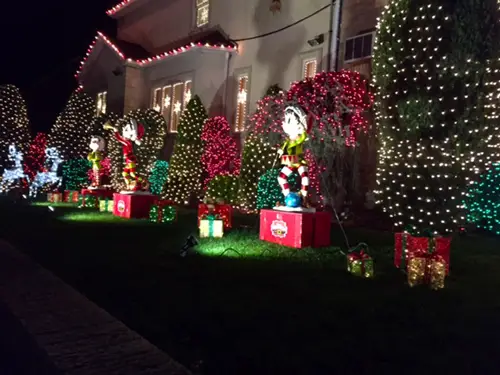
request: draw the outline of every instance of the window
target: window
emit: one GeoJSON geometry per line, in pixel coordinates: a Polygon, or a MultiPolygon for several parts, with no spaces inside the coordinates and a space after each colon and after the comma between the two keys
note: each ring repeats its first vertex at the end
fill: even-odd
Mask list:
{"type": "Polygon", "coordinates": [[[238,76],[237,82],[238,84],[237,96],[236,97],[237,101],[236,116],[235,131],[239,132],[244,131],[246,121],[248,102],[249,74],[243,74],[238,76]]]}
{"type": "Polygon", "coordinates": [[[312,78],[316,75],[317,71],[317,60],[315,59],[308,59],[303,61],[303,71],[302,78],[312,78]]]}
{"type": "Polygon", "coordinates": [[[107,92],[102,92],[97,94],[96,105],[96,115],[98,116],[102,114],[105,114],[107,109],[107,92]]]}
{"type": "Polygon", "coordinates": [[[374,32],[364,34],[360,35],[350,38],[346,39],[345,48],[344,62],[348,62],[354,60],[371,57],[374,38],[374,32]]]}
{"type": "Polygon", "coordinates": [[[192,80],[186,80],[188,81],[175,83],[174,85],[169,85],[154,89],[152,99],[152,108],[163,115],[169,127],[169,132],[176,132],[180,121],[180,117],[187,104],[191,98],[192,80]]]}
{"type": "Polygon", "coordinates": [[[209,21],[209,0],[196,0],[196,26],[199,27],[206,25],[209,21]]]}

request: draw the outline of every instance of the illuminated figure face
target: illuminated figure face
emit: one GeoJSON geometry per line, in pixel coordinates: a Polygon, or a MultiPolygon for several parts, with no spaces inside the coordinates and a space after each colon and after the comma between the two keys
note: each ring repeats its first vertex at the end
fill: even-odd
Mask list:
{"type": "Polygon", "coordinates": [[[99,136],[93,136],[91,139],[90,146],[89,144],[90,149],[94,152],[99,151],[103,151],[105,147],[105,142],[103,138],[99,136]]]}
{"type": "Polygon", "coordinates": [[[137,122],[133,119],[131,119],[129,123],[125,125],[122,131],[122,136],[126,139],[133,141],[133,142],[137,140],[138,127],[137,122]]]}
{"type": "Polygon", "coordinates": [[[306,115],[301,109],[297,107],[290,106],[285,109],[285,116],[283,124],[283,131],[287,134],[289,138],[293,140],[297,138],[305,132],[306,132],[306,115]]]}

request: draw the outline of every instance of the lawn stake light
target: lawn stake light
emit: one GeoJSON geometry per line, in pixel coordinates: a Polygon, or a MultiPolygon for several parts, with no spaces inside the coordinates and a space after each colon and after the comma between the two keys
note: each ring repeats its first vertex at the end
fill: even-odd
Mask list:
{"type": "Polygon", "coordinates": [[[199,244],[199,242],[195,236],[191,234],[191,235],[188,236],[185,243],[182,247],[180,252],[180,256],[182,257],[186,257],[189,253],[191,249],[199,244]]]}

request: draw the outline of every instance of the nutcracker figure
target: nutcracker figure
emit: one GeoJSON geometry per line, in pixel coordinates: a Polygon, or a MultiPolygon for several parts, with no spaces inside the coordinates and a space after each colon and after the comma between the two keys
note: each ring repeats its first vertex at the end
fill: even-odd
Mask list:
{"type": "MultiPolygon", "coordinates": [[[[307,162],[304,158],[304,152],[303,147],[304,143],[307,139],[307,134],[310,128],[311,122],[307,121],[307,117],[305,113],[300,107],[290,106],[285,109],[285,115],[283,125],[283,129],[288,137],[283,146],[278,151],[283,167],[279,175],[278,180],[285,198],[285,202],[287,202],[287,198],[290,194],[290,188],[287,180],[289,175],[297,171],[301,179],[301,186],[300,195],[302,199],[302,205],[307,207],[307,198],[309,182],[307,162]]],[[[294,201],[293,199],[289,199],[290,203],[294,201]]],[[[297,204],[291,203],[291,207],[297,204]]]]}
{"type": "Polygon", "coordinates": [[[91,151],[88,156],[88,160],[92,163],[92,169],[93,171],[91,185],[88,189],[98,189],[101,185],[102,166],[101,162],[104,156],[105,143],[104,139],[100,136],[92,136],[89,148],[90,146],[91,151]]]}
{"type": "Polygon", "coordinates": [[[111,130],[114,132],[115,139],[123,146],[123,152],[125,165],[122,174],[126,184],[126,190],[136,192],[147,188],[141,177],[138,176],[136,171],[137,165],[137,160],[134,151],[134,144],[139,145],[141,144],[141,140],[144,135],[144,126],[138,123],[132,118],[129,123],[125,125],[121,135],[117,129],[108,123],[104,124],[104,129],[111,130]]]}

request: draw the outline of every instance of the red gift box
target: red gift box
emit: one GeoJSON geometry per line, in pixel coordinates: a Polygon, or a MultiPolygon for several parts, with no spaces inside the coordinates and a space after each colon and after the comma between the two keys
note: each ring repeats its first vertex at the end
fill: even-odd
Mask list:
{"type": "Polygon", "coordinates": [[[416,237],[407,232],[401,232],[399,233],[395,233],[395,254],[394,263],[397,268],[406,268],[408,263],[408,259],[419,254],[427,253],[431,250],[442,258],[446,264],[447,270],[447,275],[449,272],[451,241],[451,237],[443,237],[439,236],[431,237],[416,237]],[[434,241],[433,245],[430,241],[434,241]]]}
{"type": "Polygon", "coordinates": [[[79,198],[79,194],[78,191],[71,191],[65,190],[63,196],[64,202],[71,203],[78,203],[79,198]]]}
{"type": "Polygon", "coordinates": [[[330,245],[330,237],[331,215],[327,212],[290,212],[275,210],[269,210],[263,209],[260,213],[260,239],[270,242],[294,248],[315,247],[325,247],[330,245]]]}
{"type": "Polygon", "coordinates": [[[224,229],[230,229],[232,226],[232,206],[228,204],[199,204],[198,209],[198,227],[200,226],[200,222],[201,218],[209,214],[217,215],[223,220],[224,224],[224,229]]]}
{"type": "Polygon", "coordinates": [[[114,193],[113,196],[114,201],[113,214],[120,217],[127,218],[137,218],[135,219],[149,218],[150,209],[152,205],[157,199],[157,195],[147,194],[126,194],[114,193]]]}

